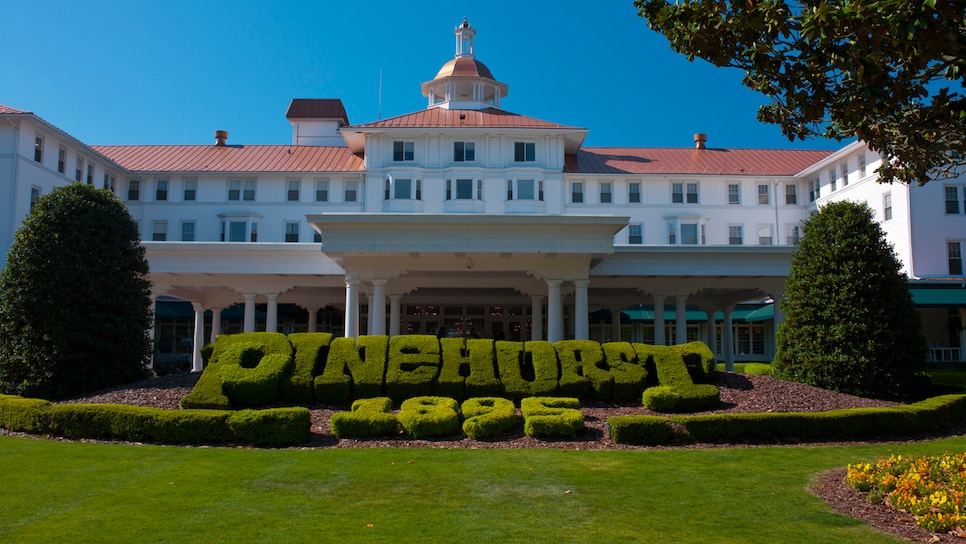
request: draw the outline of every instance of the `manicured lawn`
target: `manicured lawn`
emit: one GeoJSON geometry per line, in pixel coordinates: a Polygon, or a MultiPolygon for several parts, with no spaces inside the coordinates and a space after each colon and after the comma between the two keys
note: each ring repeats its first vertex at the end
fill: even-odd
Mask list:
{"type": "Polygon", "coordinates": [[[916,455],[966,450],[966,437],[907,445],[629,451],[382,449],[332,450],[266,450],[102,445],[0,437],[0,542],[481,542],[485,543],[588,542],[899,542],[835,512],[805,489],[818,471],[896,453],[916,455]]]}

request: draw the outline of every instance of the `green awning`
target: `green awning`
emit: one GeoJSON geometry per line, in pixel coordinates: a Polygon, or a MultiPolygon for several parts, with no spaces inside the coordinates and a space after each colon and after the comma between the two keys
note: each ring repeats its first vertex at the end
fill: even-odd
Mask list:
{"type": "Polygon", "coordinates": [[[769,304],[761,307],[750,312],[744,316],[744,322],[750,322],[770,321],[774,319],[774,304],[769,304]]]}
{"type": "MultiPolygon", "coordinates": [[[[763,308],[768,309],[767,314],[764,314],[755,321],[760,321],[774,318],[770,309],[772,305],[749,304],[751,305],[739,305],[732,313],[732,322],[748,321],[748,316],[762,311],[763,308]]],[[[631,322],[642,322],[649,323],[654,321],[654,312],[652,307],[646,306],[632,309],[623,310],[622,313],[628,317],[631,322]]],[[[686,312],[686,320],[689,322],[707,322],[707,315],[705,311],[694,309],[688,309],[686,312]]],[[[673,308],[669,309],[665,306],[664,320],[669,323],[675,321],[676,315],[673,308]]],[[[716,312],[716,320],[721,321],[724,319],[722,312],[716,312]]]]}
{"type": "Polygon", "coordinates": [[[966,288],[964,288],[962,283],[957,282],[956,286],[928,286],[910,287],[910,291],[912,295],[914,303],[917,307],[966,307],[966,288]]]}

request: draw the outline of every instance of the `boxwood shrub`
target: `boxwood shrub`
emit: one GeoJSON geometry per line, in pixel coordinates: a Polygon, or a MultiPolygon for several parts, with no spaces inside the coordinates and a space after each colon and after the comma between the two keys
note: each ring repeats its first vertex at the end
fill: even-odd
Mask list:
{"type": "Polygon", "coordinates": [[[559,380],[559,366],[553,345],[545,341],[521,342],[495,341],[499,378],[504,388],[504,393],[511,398],[518,399],[533,396],[546,396],[556,394],[559,380]]]}
{"type": "Polygon", "coordinates": [[[457,433],[460,428],[459,405],[455,399],[445,397],[427,396],[409,398],[401,403],[400,410],[396,416],[402,427],[414,438],[424,438],[432,436],[451,435],[457,433]]]}
{"type": "Polygon", "coordinates": [[[521,400],[521,411],[524,421],[524,431],[527,436],[542,437],[559,437],[574,438],[578,432],[584,429],[584,417],[580,410],[580,402],[577,398],[557,397],[529,397],[521,400]]]}
{"type": "Polygon", "coordinates": [[[51,405],[49,401],[41,399],[24,398],[19,396],[6,395],[0,394],[0,427],[12,431],[31,433],[42,433],[47,432],[47,426],[43,418],[46,411],[51,405]]]}
{"type": "Polygon", "coordinates": [[[308,442],[311,435],[311,414],[307,408],[296,407],[259,410],[244,410],[232,412],[227,421],[227,425],[232,432],[235,439],[260,446],[287,446],[301,444],[308,442]]]}
{"type": "MultiPolygon", "coordinates": [[[[644,362],[645,368],[652,369],[662,387],[645,389],[642,399],[644,405],[653,410],[662,412],[675,411],[696,411],[713,408],[720,403],[720,394],[716,386],[708,384],[694,384],[681,351],[674,346],[656,346],[641,344],[634,344],[639,360],[644,362]]],[[[705,361],[704,357],[691,357],[695,360],[705,361]]]]}
{"type": "Polygon", "coordinates": [[[355,436],[380,436],[398,434],[401,429],[398,419],[391,413],[392,403],[390,397],[375,397],[377,398],[359,399],[352,403],[350,412],[337,412],[330,417],[330,427],[333,434],[338,437],[355,436]]]}
{"type": "Polygon", "coordinates": [[[280,383],[280,397],[293,404],[310,404],[315,401],[314,384],[315,375],[322,373],[328,354],[328,348],[333,338],[332,333],[294,333],[287,336],[294,350],[294,368],[292,372],[284,377],[280,383]]]}
{"type": "MultiPolygon", "coordinates": [[[[245,364],[228,364],[222,362],[221,372],[222,390],[229,399],[233,406],[263,406],[278,400],[283,379],[291,375],[294,364],[290,355],[278,353],[269,353],[259,359],[255,367],[250,367],[245,364]]],[[[247,347],[242,355],[246,355],[259,352],[247,347]]],[[[232,347],[246,348],[246,344],[238,344],[232,347]]],[[[223,360],[230,352],[226,350],[223,360]]]]}
{"type": "Polygon", "coordinates": [[[669,347],[681,356],[692,380],[698,382],[707,382],[713,380],[716,367],[716,362],[715,355],[707,345],[702,342],[695,341],[683,344],[677,344],[669,347]]]}
{"type": "Polygon", "coordinates": [[[613,390],[612,401],[619,403],[628,403],[640,399],[648,377],[647,370],[643,364],[638,364],[638,358],[637,353],[632,344],[628,342],[608,342],[601,345],[605,359],[605,363],[613,379],[613,390]]]}
{"type": "Polygon", "coordinates": [[[560,365],[559,394],[563,396],[585,398],[589,396],[595,399],[606,401],[612,399],[614,379],[605,361],[604,353],[600,343],[588,340],[564,340],[553,343],[560,365]]]}
{"type": "Polygon", "coordinates": [[[466,400],[462,405],[461,409],[464,420],[462,429],[467,436],[474,440],[479,440],[493,437],[513,429],[520,419],[513,401],[500,397],[478,397],[466,400]]]}
{"type": "Polygon", "coordinates": [[[674,439],[676,434],[673,426],[668,418],[660,416],[632,415],[628,416],[615,416],[607,419],[607,424],[611,438],[617,443],[641,445],[659,445],[671,443],[674,439]]]}
{"type": "Polygon", "coordinates": [[[496,375],[494,341],[481,339],[441,338],[442,365],[434,389],[436,395],[459,399],[499,395],[503,393],[503,385],[496,375]]]}
{"type": "Polygon", "coordinates": [[[330,345],[328,358],[322,375],[315,378],[315,391],[318,402],[328,404],[343,403],[353,398],[374,398],[382,395],[386,369],[386,360],[389,340],[388,336],[361,336],[357,339],[341,337],[333,339],[330,345]]]}
{"type": "Polygon", "coordinates": [[[439,340],[433,335],[396,335],[389,340],[388,353],[388,361],[385,379],[388,396],[398,401],[414,397],[432,395],[433,385],[440,371],[441,357],[439,340]]]}

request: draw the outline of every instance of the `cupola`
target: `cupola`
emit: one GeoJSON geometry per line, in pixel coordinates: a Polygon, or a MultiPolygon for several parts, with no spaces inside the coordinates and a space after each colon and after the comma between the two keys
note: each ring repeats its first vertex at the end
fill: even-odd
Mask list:
{"type": "Polygon", "coordinates": [[[422,94],[429,99],[428,107],[433,108],[481,110],[488,108],[499,108],[501,99],[507,95],[508,85],[495,80],[489,69],[475,58],[474,41],[476,32],[464,18],[463,22],[455,28],[456,42],[456,51],[453,59],[444,64],[434,79],[421,85],[422,94]]]}

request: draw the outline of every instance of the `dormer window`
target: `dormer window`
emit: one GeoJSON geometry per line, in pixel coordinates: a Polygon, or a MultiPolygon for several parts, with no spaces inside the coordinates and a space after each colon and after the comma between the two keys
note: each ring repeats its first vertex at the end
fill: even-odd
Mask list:
{"type": "Polygon", "coordinates": [[[414,142],[408,141],[393,141],[393,162],[404,162],[414,161],[414,142]]]}
{"type": "Polygon", "coordinates": [[[471,162],[475,161],[475,142],[454,142],[454,162],[471,162]]]}
{"type": "Polygon", "coordinates": [[[535,142],[514,142],[514,162],[535,162],[535,142]]]}

